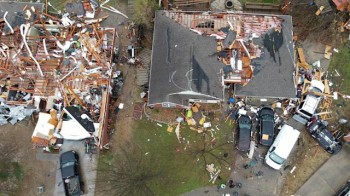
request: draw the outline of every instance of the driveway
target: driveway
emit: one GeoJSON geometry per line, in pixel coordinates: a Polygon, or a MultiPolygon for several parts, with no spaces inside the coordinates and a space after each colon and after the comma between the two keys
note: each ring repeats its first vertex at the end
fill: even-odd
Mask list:
{"type": "Polygon", "coordinates": [[[350,145],[346,144],[340,152],[336,155],[334,155],[330,158],[315,172],[297,192],[295,195],[306,196],[325,196],[334,195],[338,190],[342,188],[345,183],[350,179],[350,145]]]}
{"type": "MultiPolygon", "coordinates": [[[[80,161],[80,170],[82,175],[82,179],[84,183],[84,195],[89,196],[93,196],[95,192],[95,182],[96,176],[97,162],[98,158],[96,154],[92,155],[92,158],[90,158],[89,154],[85,154],[85,140],[79,141],[69,141],[65,140],[62,146],[62,149],[60,153],[61,154],[64,152],[72,150],[76,151],[79,155],[80,161]]],[[[61,176],[61,172],[59,164],[57,164],[58,166],[56,174],[56,184],[54,194],[56,196],[65,196],[63,184],[61,176]]]]}
{"type": "MultiPolygon", "coordinates": [[[[232,188],[230,188],[227,183],[225,188],[219,188],[215,186],[203,187],[184,194],[182,196],[215,196],[227,194],[236,195],[234,194],[243,195],[251,195],[278,196],[280,193],[284,184],[285,178],[290,169],[283,170],[289,163],[289,158],[284,165],[281,170],[275,170],[271,168],[264,163],[264,159],[268,149],[268,147],[264,147],[260,145],[259,146],[255,149],[253,159],[249,159],[246,154],[241,153],[235,150],[236,158],[232,172],[228,180],[233,180],[234,183],[240,183],[241,187],[236,186],[232,188]],[[250,167],[243,167],[247,165],[250,167]]],[[[296,144],[290,156],[290,157],[294,156],[299,147],[296,144]]]]}
{"type": "MultiPolygon", "coordinates": [[[[233,170],[230,176],[234,183],[241,183],[242,186],[240,188],[236,186],[232,188],[227,187],[223,188],[219,188],[215,186],[205,187],[197,189],[187,193],[183,194],[183,196],[217,196],[227,194],[249,195],[253,196],[254,195],[275,196],[279,195],[285,180],[285,176],[290,170],[285,171],[282,169],[279,171],[271,168],[264,164],[264,157],[268,149],[264,147],[259,146],[259,148],[256,148],[253,159],[248,159],[246,155],[241,154],[237,152],[236,158],[236,162],[233,170]],[[243,167],[246,165],[250,165],[248,168],[243,167]]],[[[294,154],[295,152],[291,153],[294,154]]]]}

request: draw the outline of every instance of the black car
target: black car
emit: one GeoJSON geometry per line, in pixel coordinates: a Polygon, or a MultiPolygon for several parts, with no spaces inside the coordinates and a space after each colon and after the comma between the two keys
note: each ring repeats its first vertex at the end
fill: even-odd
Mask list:
{"type": "Polygon", "coordinates": [[[79,170],[79,158],[78,154],[74,151],[68,151],[61,154],[60,159],[60,165],[63,183],[64,183],[65,194],[68,196],[75,196],[82,195],[83,193],[83,184],[81,178],[81,176],[79,170]]]}
{"type": "Polygon", "coordinates": [[[267,107],[263,107],[263,108],[259,110],[259,121],[260,133],[259,131],[260,139],[260,144],[266,146],[271,146],[273,142],[275,133],[274,128],[274,123],[275,119],[274,118],[274,110],[271,108],[267,107]]]}
{"type": "Polygon", "coordinates": [[[330,131],[326,129],[328,128],[326,126],[321,120],[317,120],[317,121],[310,124],[307,129],[311,136],[316,139],[319,144],[329,153],[332,154],[336,154],[341,150],[342,146],[338,139],[334,137],[330,131]]]}
{"type": "Polygon", "coordinates": [[[249,116],[245,115],[241,115],[238,119],[238,127],[237,125],[238,131],[238,144],[237,146],[238,150],[243,151],[248,151],[250,147],[250,140],[251,136],[252,122],[249,116]]]}
{"type": "Polygon", "coordinates": [[[336,196],[349,196],[350,194],[350,180],[349,180],[342,189],[337,192],[336,196]]]}

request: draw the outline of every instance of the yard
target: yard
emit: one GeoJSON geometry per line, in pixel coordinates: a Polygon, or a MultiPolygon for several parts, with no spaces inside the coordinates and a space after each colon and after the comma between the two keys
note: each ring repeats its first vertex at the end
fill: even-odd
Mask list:
{"type": "MultiPolygon", "coordinates": [[[[155,122],[145,119],[136,121],[131,118],[133,102],[141,101],[138,97],[139,91],[133,83],[134,77],[134,68],[127,68],[126,66],[121,69],[127,69],[125,82],[121,102],[125,103],[125,109],[118,114],[118,121],[116,125],[117,134],[113,135],[110,150],[101,153],[99,157],[98,174],[96,182],[96,195],[178,195],[200,187],[212,185],[209,174],[206,170],[206,165],[213,163],[221,172],[214,185],[218,185],[227,181],[235,162],[233,138],[233,126],[228,120],[226,123],[221,113],[217,113],[208,120],[212,123],[212,131],[205,134],[191,130],[188,125],[182,124],[180,130],[181,138],[179,143],[175,133],[176,124],[172,126],[172,131],[168,131],[168,126],[164,124],[159,125],[155,122]]],[[[37,187],[44,186],[49,196],[55,185],[56,162],[46,162],[35,159],[36,152],[31,149],[30,137],[34,126],[33,121],[25,121],[14,126],[5,126],[0,128],[0,144],[7,144],[6,148],[1,154],[2,158],[6,158],[4,152],[15,149],[16,153],[11,154],[5,162],[0,158],[0,193],[7,193],[17,195],[37,195],[37,187]],[[7,181],[12,187],[7,190],[1,188],[8,188],[7,181]],[[5,141],[10,141],[11,145],[5,141]]],[[[303,130],[301,137],[301,149],[291,161],[293,166],[297,168],[293,174],[288,174],[282,195],[292,195],[330,156],[303,130]]],[[[334,85],[333,90],[348,95],[350,94],[350,50],[347,46],[339,47],[339,53],[334,53],[329,67],[330,79],[334,85]]],[[[350,117],[350,106],[349,101],[339,97],[338,101],[333,101],[334,109],[334,124],[341,117],[350,117]]],[[[246,2],[269,3],[278,3],[278,0],[241,0],[242,4],[246,2]]],[[[51,4],[58,9],[63,9],[64,2],[59,0],[50,0],[51,4]]],[[[159,116],[166,114],[163,110],[157,110],[159,116]]],[[[118,8],[117,1],[111,1],[111,4],[118,8]]],[[[295,19],[306,18],[302,13],[295,19]]],[[[310,26],[301,22],[302,28],[310,26]]],[[[348,131],[345,127],[341,127],[344,131],[348,131]]]]}
{"type": "Polygon", "coordinates": [[[35,124],[32,120],[26,119],[14,125],[5,125],[0,127],[0,195],[38,195],[38,187],[44,187],[45,195],[52,195],[55,185],[56,167],[57,163],[48,161],[38,160],[36,156],[37,155],[36,150],[32,148],[31,139],[31,135],[35,124]]]}
{"type": "Polygon", "coordinates": [[[349,70],[350,64],[350,60],[349,62],[350,56],[350,50],[348,47],[344,46],[339,50],[339,53],[334,53],[334,55],[331,61],[329,69],[334,86],[335,90],[340,92],[344,94],[350,94],[350,68],[349,70]]]}
{"type": "Polygon", "coordinates": [[[103,189],[119,195],[124,195],[124,193],[146,193],[146,195],[178,195],[194,189],[212,184],[207,181],[210,179],[209,174],[206,170],[206,164],[213,164],[221,170],[220,176],[214,184],[220,184],[227,181],[233,161],[232,126],[220,120],[212,121],[213,133],[213,138],[210,132],[200,134],[195,131],[189,129],[188,125],[182,125],[180,130],[182,138],[179,142],[174,132],[168,132],[166,125],[159,126],[154,122],[144,119],[140,121],[134,121],[132,133],[132,143],[128,143],[118,149],[122,152],[114,156],[109,152],[103,154],[100,158],[99,168],[102,172],[101,176],[104,176],[104,180],[98,179],[98,183],[103,183],[110,182],[110,186],[105,186],[100,184],[96,187],[102,187],[98,192],[99,194],[103,189]],[[117,177],[117,173],[122,174],[117,177]]]}

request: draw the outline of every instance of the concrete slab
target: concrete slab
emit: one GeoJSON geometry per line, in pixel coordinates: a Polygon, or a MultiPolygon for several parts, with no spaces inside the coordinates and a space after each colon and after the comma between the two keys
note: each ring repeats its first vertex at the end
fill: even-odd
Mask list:
{"type": "MultiPolygon", "coordinates": [[[[90,158],[90,154],[85,154],[85,140],[79,141],[69,141],[65,140],[62,146],[62,150],[60,154],[67,151],[73,150],[77,152],[80,158],[80,171],[82,175],[82,179],[84,183],[84,195],[89,196],[93,196],[95,192],[95,181],[97,172],[98,154],[93,154],[90,158]]],[[[56,176],[56,184],[54,194],[56,196],[64,196],[64,189],[62,181],[61,172],[59,164],[58,165],[56,176]]]]}
{"type": "Polygon", "coordinates": [[[39,160],[48,161],[57,162],[58,164],[59,158],[59,154],[49,153],[42,152],[44,151],[40,148],[39,148],[37,149],[36,150],[36,159],[39,160]]]}
{"type": "MultiPolygon", "coordinates": [[[[264,157],[267,152],[268,148],[259,146],[255,151],[255,155],[256,165],[247,169],[244,168],[244,165],[249,164],[251,160],[242,156],[238,156],[236,162],[234,171],[231,175],[231,179],[235,182],[239,182],[242,183],[242,188],[239,190],[235,190],[241,195],[245,194],[250,195],[279,195],[282,187],[284,183],[285,175],[286,172],[282,170],[278,171],[271,168],[264,163],[264,157]],[[258,176],[260,172],[263,176],[258,176]]],[[[288,165],[288,163],[285,164],[288,165]]]]}
{"type": "Polygon", "coordinates": [[[350,164],[350,145],[345,144],[340,152],[336,155],[334,155],[316,171],[314,175],[313,174],[304,185],[297,191],[296,195],[309,196],[325,196],[334,195],[350,178],[350,164]]]}

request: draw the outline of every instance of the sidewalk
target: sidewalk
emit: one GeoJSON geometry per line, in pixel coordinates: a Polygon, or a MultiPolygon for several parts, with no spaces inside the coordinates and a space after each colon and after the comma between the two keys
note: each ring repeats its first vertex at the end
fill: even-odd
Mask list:
{"type": "Polygon", "coordinates": [[[325,196],[334,195],[350,178],[350,145],[348,144],[343,146],[343,149],[336,155],[334,155],[315,172],[297,192],[295,195],[306,196],[325,196]]]}

